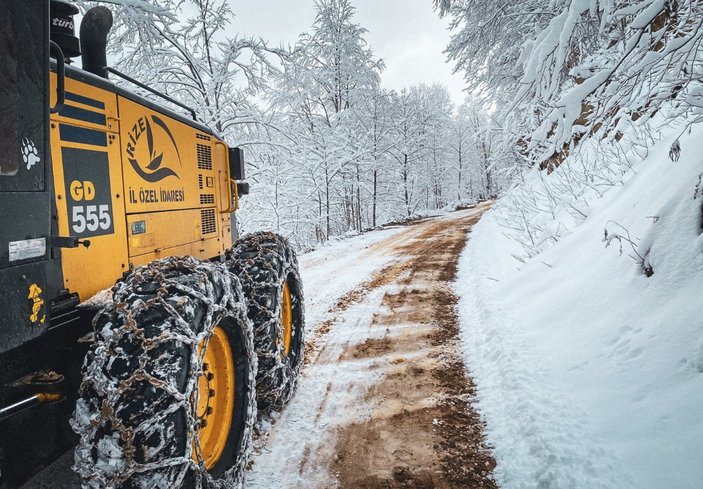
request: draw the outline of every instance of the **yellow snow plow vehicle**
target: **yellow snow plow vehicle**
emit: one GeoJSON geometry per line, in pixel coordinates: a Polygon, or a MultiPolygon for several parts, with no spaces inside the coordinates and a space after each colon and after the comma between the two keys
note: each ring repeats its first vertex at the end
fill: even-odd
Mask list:
{"type": "Polygon", "coordinates": [[[195,120],[195,111],[106,65],[106,42],[113,18],[109,9],[96,6],[84,15],[77,39],[73,20],[78,8],[62,0],[0,0],[0,157],[0,489],[16,487],[75,445],[75,469],[87,488],[235,487],[243,478],[256,413],[283,406],[293,394],[302,360],[304,330],[302,288],[295,254],[286,239],[271,233],[257,233],[237,239],[235,216],[240,196],[248,192],[242,150],[230,146],[211,130],[195,120]],[[124,88],[134,84],[184,110],[186,116],[124,88]],[[70,65],[70,58],[82,56],[82,70],[70,65]]]}

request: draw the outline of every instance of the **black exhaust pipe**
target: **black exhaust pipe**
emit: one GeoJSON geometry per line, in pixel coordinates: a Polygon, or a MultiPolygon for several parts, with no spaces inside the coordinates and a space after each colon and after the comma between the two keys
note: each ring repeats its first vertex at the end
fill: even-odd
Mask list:
{"type": "Polygon", "coordinates": [[[107,62],[107,56],[106,52],[108,35],[113,23],[113,17],[111,11],[107,8],[100,5],[89,10],[85,15],[81,23],[80,30],[80,39],[82,50],[82,67],[84,70],[108,79],[107,62]]]}

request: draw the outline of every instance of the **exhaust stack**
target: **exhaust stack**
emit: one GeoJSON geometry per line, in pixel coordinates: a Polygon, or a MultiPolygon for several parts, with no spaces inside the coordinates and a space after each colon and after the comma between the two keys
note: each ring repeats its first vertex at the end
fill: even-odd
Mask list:
{"type": "Polygon", "coordinates": [[[97,6],[89,10],[85,15],[81,23],[80,30],[80,39],[82,50],[82,68],[87,71],[104,78],[108,78],[107,65],[107,56],[106,52],[108,35],[113,23],[113,19],[111,11],[107,8],[102,6],[97,6]]]}

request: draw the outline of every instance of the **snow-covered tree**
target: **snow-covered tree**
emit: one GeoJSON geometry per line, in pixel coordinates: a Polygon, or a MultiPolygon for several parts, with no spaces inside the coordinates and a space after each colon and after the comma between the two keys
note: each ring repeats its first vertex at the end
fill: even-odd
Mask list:
{"type": "Polygon", "coordinates": [[[536,36],[555,14],[561,1],[525,0],[516,1],[504,0],[434,0],[435,5],[442,16],[448,16],[453,34],[446,51],[449,59],[455,62],[455,70],[463,72],[470,91],[483,94],[492,98],[514,94],[523,74],[523,68],[520,61],[522,46],[536,36]]]}
{"type": "Polygon", "coordinates": [[[418,163],[422,161],[426,152],[425,146],[426,128],[432,115],[422,109],[424,91],[417,86],[409,90],[405,89],[395,95],[393,103],[394,108],[393,117],[393,137],[395,141],[391,154],[394,159],[401,184],[400,188],[402,193],[400,197],[406,216],[411,216],[416,210],[420,203],[421,196],[418,181],[421,177],[421,167],[418,163]]]}
{"type": "Polygon", "coordinates": [[[703,6],[698,0],[622,0],[618,1],[558,0],[546,3],[533,0],[488,2],[480,0],[436,0],[435,4],[443,15],[449,15],[455,32],[446,52],[474,88],[491,87],[491,94],[516,121],[515,139],[523,145],[525,155],[551,169],[561,161],[584,137],[617,138],[634,123],[639,128],[667,103],[669,118],[700,109],[701,103],[701,56],[703,49],[703,6]],[[506,104],[505,93],[512,94],[512,103],[506,104]]]}
{"type": "Polygon", "coordinates": [[[666,104],[669,119],[700,108],[703,91],[703,61],[703,6],[696,0],[647,0],[597,3],[593,5],[585,5],[580,2],[568,2],[524,55],[525,66],[543,68],[527,72],[518,95],[543,101],[544,114],[531,137],[536,158],[542,159],[564,152],[564,148],[573,147],[584,137],[593,134],[615,140],[635,122],[640,127],[666,104]],[[589,49],[580,49],[585,43],[589,49]]]}
{"type": "Polygon", "coordinates": [[[283,54],[279,49],[270,49],[262,39],[240,37],[232,34],[234,14],[227,0],[112,0],[105,2],[80,1],[84,7],[99,3],[112,3],[115,22],[109,42],[109,55],[115,62],[115,67],[126,74],[160,90],[194,109],[199,119],[225,137],[235,131],[241,142],[242,135],[252,128],[246,126],[260,122],[259,108],[254,104],[252,95],[264,87],[270,70],[274,69],[272,61],[283,54]]]}
{"type": "Polygon", "coordinates": [[[370,128],[363,123],[360,113],[364,101],[378,89],[383,63],[375,57],[364,39],[365,28],[353,22],[354,9],[348,0],[319,0],[316,4],[317,14],[311,32],[301,35],[293,53],[284,64],[284,73],[271,100],[272,104],[283,108],[286,113],[286,132],[293,145],[291,152],[306,170],[309,180],[309,186],[319,214],[318,239],[326,241],[332,233],[362,228],[361,209],[361,164],[372,151],[367,134],[370,128]]]}
{"type": "Polygon", "coordinates": [[[426,88],[420,87],[426,90],[425,104],[423,108],[429,116],[425,128],[425,141],[426,157],[423,186],[425,187],[425,208],[430,209],[438,209],[445,206],[451,198],[448,191],[453,185],[453,178],[451,164],[448,156],[450,131],[453,115],[453,105],[449,94],[446,88],[440,85],[434,85],[426,88]]]}
{"type": "MultiPolygon", "coordinates": [[[[678,123],[682,132],[701,119],[703,112],[703,4],[696,0],[556,0],[548,2],[521,0],[512,3],[475,0],[435,0],[441,14],[450,16],[454,33],[447,51],[485,105],[493,108],[490,127],[495,134],[491,148],[493,162],[523,160],[505,165],[516,170],[517,184],[500,206],[499,218],[522,245],[528,258],[569,232],[570,228],[588,215],[589,200],[618,184],[632,168],[633,156],[645,154],[649,146],[657,144],[661,128],[678,123]]],[[[681,149],[675,140],[669,155],[676,160],[681,149]]]]}
{"type": "Polygon", "coordinates": [[[394,143],[391,137],[392,123],[392,93],[377,87],[365,100],[363,107],[356,112],[360,115],[360,121],[364,128],[364,133],[367,139],[365,143],[370,148],[364,167],[366,171],[367,181],[365,188],[367,197],[371,202],[370,216],[366,222],[372,227],[376,227],[379,221],[379,208],[386,205],[392,186],[392,173],[388,169],[390,158],[390,151],[394,143]]]}

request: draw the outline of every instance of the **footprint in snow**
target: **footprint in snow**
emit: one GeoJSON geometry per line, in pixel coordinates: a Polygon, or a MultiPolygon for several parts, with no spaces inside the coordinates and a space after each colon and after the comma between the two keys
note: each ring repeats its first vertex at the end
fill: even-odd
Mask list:
{"type": "Polygon", "coordinates": [[[608,339],[606,343],[613,350],[615,354],[613,359],[616,364],[623,364],[636,359],[641,356],[644,351],[642,347],[632,345],[633,341],[637,344],[637,339],[643,328],[633,328],[626,325],[618,329],[617,333],[608,339]]]}

